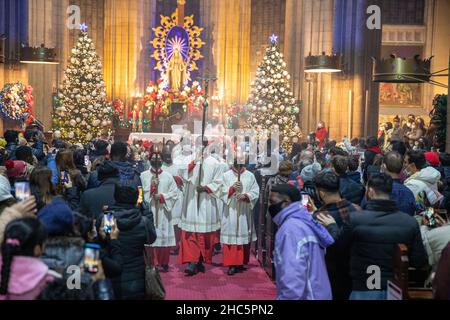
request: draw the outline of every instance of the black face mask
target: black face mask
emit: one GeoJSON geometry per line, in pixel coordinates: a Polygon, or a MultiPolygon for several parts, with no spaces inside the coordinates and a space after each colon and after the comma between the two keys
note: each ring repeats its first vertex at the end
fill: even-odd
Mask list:
{"type": "Polygon", "coordinates": [[[283,209],[283,205],[285,201],[282,201],[276,204],[270,205],[268,209],[270,214],[273,220],[283,209]]]}
{"type": "Polygon", "coordinates": [[[161,159],[157,158],[159,159],[152,159],[150,162],[151,167],[156,170],[157,170],[161,169],[162,165],[162,163],[161,159]]]}
{"type": "Polygon", "coordinates": [[[167,164],[171,165],[173,162],[172,157],[169,155],[163,155],[162,157],[164,162],[167,164]]]}

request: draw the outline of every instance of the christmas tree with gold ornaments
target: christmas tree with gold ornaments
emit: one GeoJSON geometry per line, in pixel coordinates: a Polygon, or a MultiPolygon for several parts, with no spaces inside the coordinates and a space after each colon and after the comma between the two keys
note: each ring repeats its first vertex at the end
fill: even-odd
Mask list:
{"type": "Polygon", "coordinates": [[[266,132],[271,132],[278,131],[280,136],[280,143],[285,149],[289,149],[293,143],[297,142],[301,135],[301,131],[299,125],[299,118],[300,108],[291,90],[289,82],[290,76],[287,70],[287,65],[278,45],[278,37],[274,35],[270,37],[270,44],[266,50],[265,55],[262,62],[259,66],[256,73],[256,78],[252,85],[251,91],[248,103],[250,110],[250,126],[254,128],[261,138],[267,138],[266,132]]]}
{"type": "Polygon", "coordinates": [[[87,30],[87,26],[84,24],[80,26],[80,34],[76,45],[72,52],[67,69],[66,69],[63,83],[58,96],[58,105],[53,114],[53,131],[61,131],[61,137],[66,140],[72,143],[87,143],[98,135],[106,130],[111,130],[112,124],[106,103],[106,91],[102,71],[102,64],[96,50],[92,40],[89,36],[87,30]]]}

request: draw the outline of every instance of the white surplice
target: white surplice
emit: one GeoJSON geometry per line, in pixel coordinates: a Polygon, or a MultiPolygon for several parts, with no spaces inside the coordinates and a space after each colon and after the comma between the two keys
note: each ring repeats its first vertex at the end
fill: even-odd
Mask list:
{"type": "Polygon", "coordinates": [[[246,169],[241,175],[241,189],[240,193],[246,195],[251,202],[241,201],[237,200],[238,193],[236,192],[229,198],[230,190],[238,180],[238,173],[232,170],[230,170],[225,173],[223,177],[222,194],[222,198],[225,203],[225,209],[222,217],[221,230],[221,243],[231,245],[246,245],[257,240],[257,237],[252,215],[253,209],[259,197],[260,189],[253,174],[246,169]],[[238,215],[239,217],[239,227],[238,224],[238,215]]]}
{"type": "MultiPolygon", "coordinates": [[[[183,201],[183,193],[179,187],[178,189],[178,198],[172,210],[172,222],[174,226],[178,225],[180,223],[183,201]]],[[[162,167],[162,170],[171,174],[174,178],[179,176],[180,168],[180,166],[174,163],[170,165],[164,163],[162,167]]]]}
{"type": "Polygon", "coordinates": [[[173,176],[168,172],[163,171],[159,176],[158,194],[162,195],[164,198],[164,203],[160,203],[150,194],[152,182],[156,179],[156,174],[150,170],[142,173],[141,176],[142,185],[144,196],[144,200],[150,207],[153,213],[157,236],[157,240],[152,245],[152,247],[172,247],[176,246],[176,243],[173,220],[173,214],[172,212],[179,196],[179,190],[173,176]]]}
{"type": "Polygon", "coordinates": [[[184,183],[184,197],[181,221],[179,227],[186,232],[203,233],[207,233],[214,232],[220,229],[220,214],[221,216],[219,201],[220,203],[221,188],[223,172],[223,168],[217,160],[210,156],[203,160],[202,173],[202,181],[199,183],[200,164],[198,161],[191,173],[189,170],[189,164],[184,167],[180,170],[180,175],[183,179],[184,183]],[[197,187],[199,184],[209,188],[212,193],[200,193],[200,202],[198,205],[198,198],[197,187]]]}

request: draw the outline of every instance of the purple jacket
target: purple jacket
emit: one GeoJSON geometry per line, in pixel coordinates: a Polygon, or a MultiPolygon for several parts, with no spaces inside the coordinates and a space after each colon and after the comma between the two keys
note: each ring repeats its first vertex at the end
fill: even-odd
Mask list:
{"type": "Polygon", "coordinates": [[[332,298],[330,283],[325,262],[325,254],[326,248],[334,243],[333,239],[325,228],[316,222],[306,209],[298,202],[292,204],[279,213],[273,220],[280,227],[276,235],[274,256],[276,273],[277,295],[277,300],[331,300],[332,298]]]}

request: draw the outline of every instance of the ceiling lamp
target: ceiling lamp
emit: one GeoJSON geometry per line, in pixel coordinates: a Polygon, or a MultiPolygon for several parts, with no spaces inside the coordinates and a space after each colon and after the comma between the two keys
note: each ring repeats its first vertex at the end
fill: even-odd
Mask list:
{"type": "Polygon", "coordinates": [[[39,47],[31,47],[23,45],[21,46],[20,57],[21,57],[20,62],[26,64],[54,64],[52,65],[59,64],[56,58],[57,56],[55,48],[46,48],[44,44],[39,47]]]}
{"type": "Polygon", "coordinates": [[[373,81],[377,83],[427,83],[447,88],[448,86],[431,79],[432,77],[443,76],[448,76],[448,74],[440,74],[449,69],[445,69],[434,73],[431,72],[431,61],[433,57],[423,60],[417,55],[412,58],[400,58],[393,54],[387,59],[382,59],[378,61],[373,57],[373,81]]]}
{"type": "Polygon", "coordinates": [[[342,56],[334,54],[332,55],[325,55],[325,52],[322,52],[322,55],[316,55],[314,56],[310,54],[309,56],[305,58],[305,73],[337,73],[342,72],[342,56]]]}
{"type": "Polygon", "coordinates": [[[5,63],[5,54],[6,48],[5,50],[6,42],[6,37],[4,35],[0,35],[0,63],[5,63]]]}

